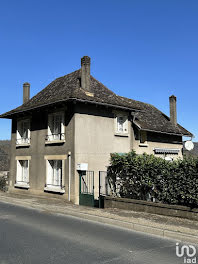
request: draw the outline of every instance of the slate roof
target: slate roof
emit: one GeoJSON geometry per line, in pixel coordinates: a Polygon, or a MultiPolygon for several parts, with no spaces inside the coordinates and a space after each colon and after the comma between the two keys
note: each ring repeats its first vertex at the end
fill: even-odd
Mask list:
{"type": "Polygon", "coordinates": [[[81,87],[80,83],[81,70],[76,71],[62,77],[58,78],[52,82],[45,88],[40,92],[33,97],[27,102],[20,106],[10,111],[0,115],[0,118],[12,118],[12,116],[18,113],[23,112],[59,102],[64,101],[74,100],[78,101],[94,103],[107,105],[119,108],[130,110],[135,112],[134,122],[140,129],[172,134],[192,136],[192,134],[188,131],[179,125],[175,126],[171,123],[169,117],[168,117],[152,105],[127,98],[119,96],[114,93],[97,80],[92,76],[90,76],[90,85],[93,96],[88,95],[81,87]]]}

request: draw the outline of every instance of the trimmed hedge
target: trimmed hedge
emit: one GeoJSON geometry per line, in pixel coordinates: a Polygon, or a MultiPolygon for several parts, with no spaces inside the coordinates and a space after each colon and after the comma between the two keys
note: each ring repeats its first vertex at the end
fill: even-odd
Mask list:
{"type": "Polygon", "coordinates": [[[116,153],[111,154],[110,166],[108,167],[107,176],[110,183],[113,188],[113,192],[119,197],[143,200],[151,200],[162,203],[189,206],[192,208],[198,207],[198,158],[193,158],[193,157],[176,160],[172,162],[148,154],[138,155],[133,151],[126,154],[120,155],[116,153]],[[119,189],[117,187],[119,183],[119,189]]]}

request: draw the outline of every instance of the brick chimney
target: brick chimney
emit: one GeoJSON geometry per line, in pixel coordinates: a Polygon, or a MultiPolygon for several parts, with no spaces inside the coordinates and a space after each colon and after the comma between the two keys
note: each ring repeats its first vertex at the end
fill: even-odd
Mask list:
{"type": "Polygon", "coordinates": [[[29,102],[30,96],[30,84],[27,82],[23,84],[23,104],[27,102],[28,100],[29,102]]]}
{"type": "Polygon", "coordinates": [[[176,96],[173,95],[169,97],[170,111],[170,121],[175,125],[177,125],[177,117],[176,102],[176,96]]]}
{"type": "Polygon", "coordinates": [[[91,60],[90,57],[86,56],[85,56],[81,58],[81,85],[82,89],[86,90],[87,92],[91,92],[90,89],[90,64],[91,60]]]}

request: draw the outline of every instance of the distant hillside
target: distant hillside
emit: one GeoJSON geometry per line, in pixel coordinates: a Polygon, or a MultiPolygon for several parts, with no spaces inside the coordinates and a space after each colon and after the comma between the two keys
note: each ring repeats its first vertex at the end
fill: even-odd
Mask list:
{"type": "Polygon", "coordinates": [[[7,171],[9,170],[10,154],[10,140],[0,140],[0,171],[7,171]]]}
{"type": "Polygon", "coordinates": [[[198,142],[193,142],[194,144],[194,149],[190,151],[186,150],[184,146],[184,155],[189,156],[191,156],[198,157],[198,142]]]}

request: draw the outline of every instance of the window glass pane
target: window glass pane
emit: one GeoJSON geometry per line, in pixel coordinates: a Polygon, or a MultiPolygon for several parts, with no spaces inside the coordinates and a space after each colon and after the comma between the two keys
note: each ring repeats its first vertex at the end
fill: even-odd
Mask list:
{"type": "Polygon", "coordinates": [[[50,168],[48,170],[48,179],[47,184],[54,186],[58,186],[59,187],[61,186],[62,172],[62,161],[60,160],[50,160],[49,162],[50,166],[49,166],[50,168]]]}
{"type": "Polygon", "coordinates": [[[28,183],[29,181],[29,171],[28,160],[21,160],[17,162],[17,182],[22,183],[22,182],[24,183],[28,183]]]}
{"type": "Polygon", "coordinates": [[[124,130],[124,118],[122,116],[118,116],[120,117],[117,117],[117,128],[119,132],[123,132],[124,130]]]}
{"type": "Polygon", "coordinates": [[[54,114],[50,116],[49,117],[49,125],[48,123],[49,129],[49,140],[60,140],[61,138],[61,128],[63,120],[63,114],[54,114]]]}

